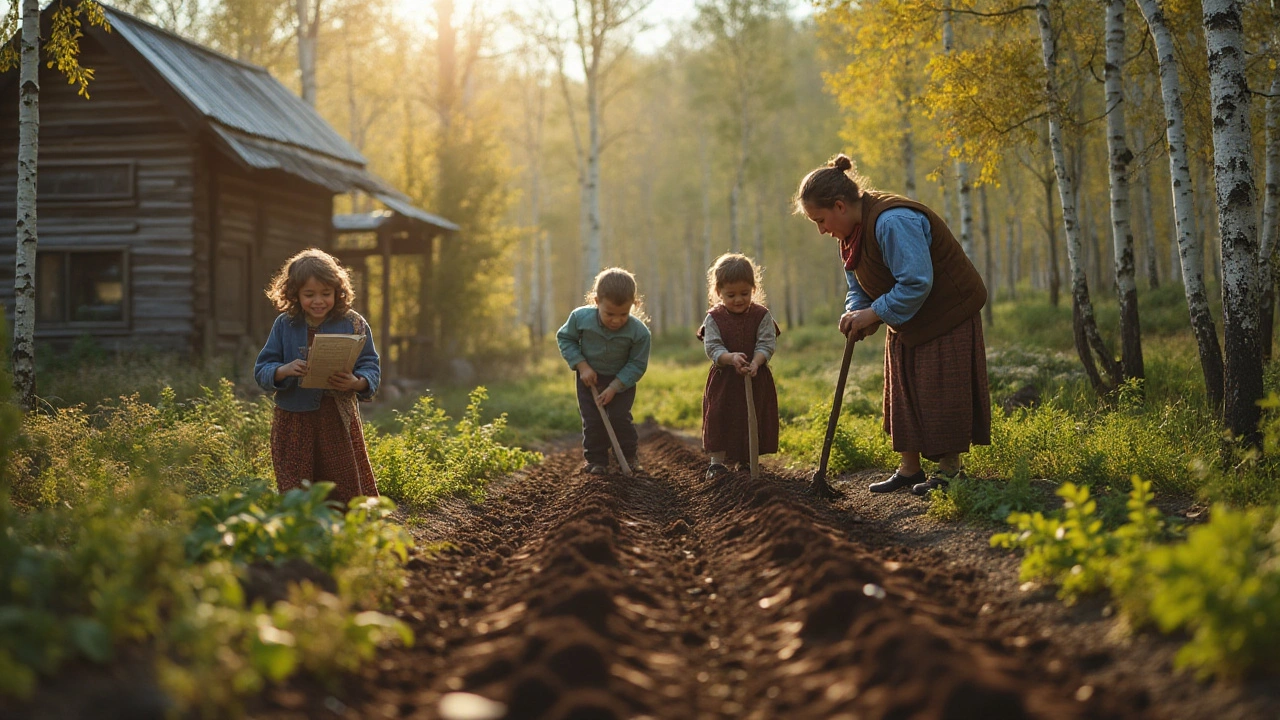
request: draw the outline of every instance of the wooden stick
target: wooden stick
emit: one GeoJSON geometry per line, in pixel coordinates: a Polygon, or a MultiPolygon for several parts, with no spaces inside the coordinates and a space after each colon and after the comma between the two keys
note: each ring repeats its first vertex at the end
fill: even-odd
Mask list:
{"type": "Polygon", "coordinates": [[[837,495],[835,489],[831,487],[826,478],[827,469],[834,436],[838,423],[848,371],[850,366],[853,349],[857,341],[856,333],[850,333],[847,337],[841,366],[818,467],[812,479],[811,490],[824,497],[833,497],[837,495]]]}
{"type": "Polygon", "coordinates": [[[753,377],[749,374],[743,376],[746,396],[748,418],[749,440],[750,478],[754,480],[759,479],[759,448],[758,425],[756,410],[754,406],[753,389],[753,377]]]}
{"type": "Polygon", "coordinates": [[[598,390],[593,386],[589,386],[591,390],[596,406],[602,418],[609,436],[616,457],[621,468],[623,474],[628,477],[633,477],[633,474],[622,451],[618,440],[605,407],[599,403],[600,396],[598,390]]]}

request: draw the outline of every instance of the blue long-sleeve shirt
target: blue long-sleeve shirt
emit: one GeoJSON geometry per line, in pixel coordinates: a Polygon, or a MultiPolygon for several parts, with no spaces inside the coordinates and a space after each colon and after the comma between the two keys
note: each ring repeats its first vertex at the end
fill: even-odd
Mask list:
{"type": "Polygon", "coordinates": [[[597,374],[615,376],[616,390],[620,391],[634,386],[646,371],[650,353],[651,337],[649,330],[640,319],[631,315],[619,330],[608,330],[600,321],[597,307],[592,304],[575,309],[556,335],[557,343],[563,358],[572,370],[585,359],[597,374]]]}
{"type": "Polygon", "coordinates": [[[873,301],[861,287],[852,271],[846,271],[848,286],[845,305],[846,311],[860,310],[870,307],[889,326],[898,327],[910,320],[919,310],[927,298],[932,288],[934,274],[930,251],[932,238],[929,221],[925,214],[914,209],[901,207],[885,210],[877,219],[874,235],[885,262],[896,281],[895,285],[886,293],[873,301]]]}

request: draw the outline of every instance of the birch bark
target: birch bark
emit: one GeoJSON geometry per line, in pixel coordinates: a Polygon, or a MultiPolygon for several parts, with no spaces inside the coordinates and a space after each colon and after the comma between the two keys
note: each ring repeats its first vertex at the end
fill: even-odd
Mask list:
{"type": "Polygon", "coordinates": [[[23,16],[20,46],[19,125],[18,174],[16,193],[15,304],[15,333],[12,354],[16,399],[22,410],[31,411],[35,406],[34,327],[36,314],[34,281],[37,251],[37,174],[39,123],[39,41],[40,9],[38,0],[23,0],[23,16]]]}
{"type": "Polygon", "coordinates": [[[1258,274],[1259,250],[1252,134],[1250,126],[1251,95],[1247,80],[1240,0],[1203,0],[1202,19],[1207,47],[1213,133],[1214,171],[1221,252],[1223,314],[1225,357],[1223,417],[1227,428],[1236,437],[1257,445],[1260,410],[1257,402],[1263,395],[1263,372],[1259,330],[1259,307],[1262,297],[1258,274]]]}
{"type": "Polygon", "coordinates": [[[1214,320],[1210,312],[1203,276],[1204,266],[1201,248],[1196,241],[1194,227],[1194,200],[1187,149],[1182,94],[1172,34],[1158,0],[1137,0],[1155,44],[1160,72],[1162,101],[1166,120],[1166,135],[1178,245],[1178,257],[1192,328],[1196,338],[1207,397],[1211,407],[1221,408],[1223,400],[1223,361],[1214,320]]]}
{"type": "Polygon", "coordinates": [[[1127,0],[1108,0],[1106,11],[1106,49],[1105,76],[1110,182],[1110,197],[1116,285],[1120,306],[1120,325],[1122,352],[1122,367],[1125,378],[1144,378],[1144,369],[1135,274],[1134,244],[1130,221],[1128,171],[1133,156],[1127,145],[1125,115],[1126,105],[1123,81],[1123,67],[1125,52],[1125,12],[1127,0]]]}
{"type": "Polygon", "coordinates": [[[1073,327],[1077,352],[1096,391],[1103,392],[1110,390],[1120,378],[1119,367],[1107,349],[1097,327],[1084,268],[1082,264],[1080,229],[1076,211],[1074,179],[1064,150],[1060,120],[1060,102],[1056,78],[1057,57],[1056,38],[1052,27],[1051,0],[1037,0],[1036,7],[1046,78],[1045,85],[1047,101],[1050,105],[1049,120],[1049,141],[1057,178],[1067,247],[1073,304],[1073,327]],[[1111,380],[1108,384],[1102,379],[1094,359],[1094,354],[1111,380]]]}

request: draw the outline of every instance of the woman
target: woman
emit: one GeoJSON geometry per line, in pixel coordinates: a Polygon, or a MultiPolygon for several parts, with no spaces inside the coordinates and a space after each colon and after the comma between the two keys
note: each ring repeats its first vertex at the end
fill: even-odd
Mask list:
{"type": "Polygon", "coordinates": [[[887,493],[906,487],[922,498],[962,474],[959,455],[973,444],[990,444],[990,404],[980,312],[987,299],[982,279],[943,220],[928,207],[904,197],[865,189],[849,158],[842,154],[805,176],[795,198],[796,212],[805,214],[825,234],[838,239],[849,288],[839,330],[859,340],[875,332],[881,322],[889,326],[884,367],[884,427],[902,461],[890,479],[870,485],[871,493],[887,493]],[[921,456],[938,463],[937,471],[927,479],[921,467],[921,456]]]}

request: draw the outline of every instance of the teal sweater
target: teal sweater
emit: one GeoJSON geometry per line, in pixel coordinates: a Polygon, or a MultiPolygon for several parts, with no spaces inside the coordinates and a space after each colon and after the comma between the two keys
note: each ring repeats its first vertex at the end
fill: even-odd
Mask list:
{"type": "Polygon", "coordinates": [[[557,343],[563,357],[572,370],[584,360],[600,375],[615,376],[619,391],[635,385],[647,370],[651,341],[650,332],[641,320],[632,315],[618,331],[611,331],[601,324],[596,306],[590,305],[576,308],[556,334],[557,343]]]}

